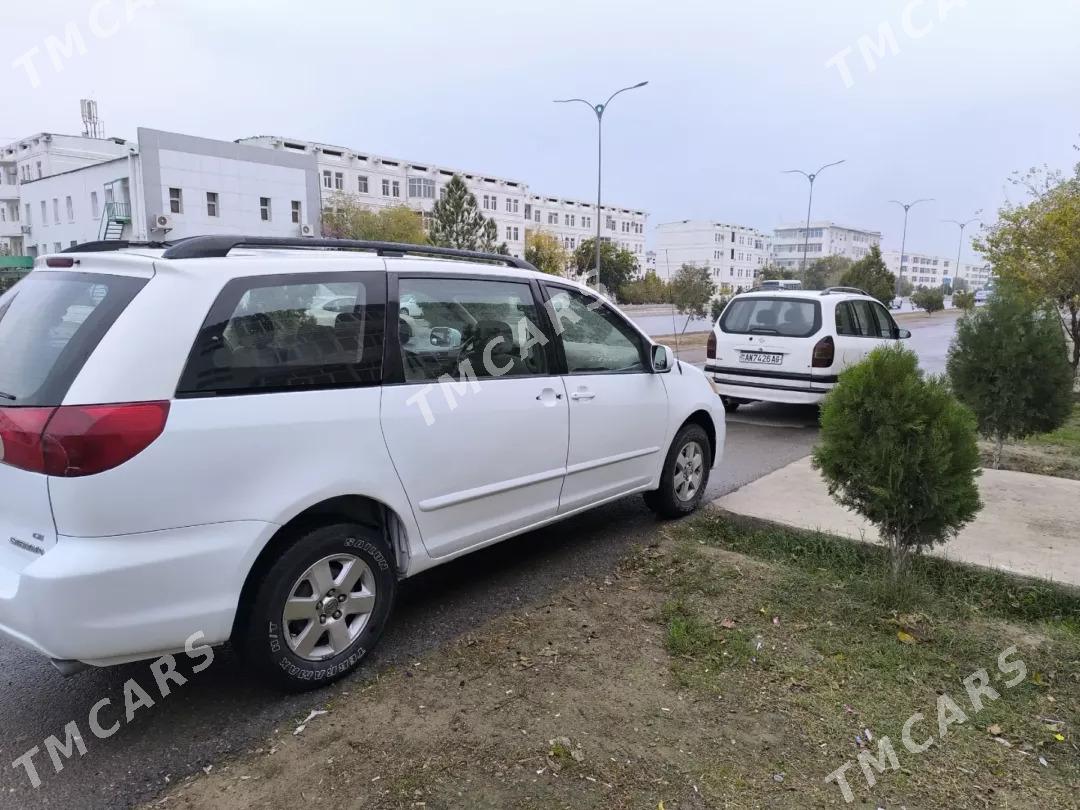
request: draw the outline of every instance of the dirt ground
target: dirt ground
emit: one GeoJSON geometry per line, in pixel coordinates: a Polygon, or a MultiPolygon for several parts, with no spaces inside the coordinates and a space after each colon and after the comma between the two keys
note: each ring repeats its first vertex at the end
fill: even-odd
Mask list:
{"type": "MultiPolygon", "coordinates": [[[[259,749],[184,780],[153,805],[174,808],[432,808],[647,808],[651,809],[846,806],[837,787],[823,778],[861,750],[853,739],[921,710],[930,715],[940,684],[890,656],[908,654],[896,641],[895,628],[843,627],[845,610],[835,583],[800,580],[811,595],[803,601],[784,566],[709,546],[683,524],[629,560],[611,577],[574,584],[549,603],[524,608],[476,629],[475,633],[407,667],[358,678],[329,704],[312,693],[311,707],[328,713],[278,729],[259,749]],[[885,653],[847,643],[853,631],[890,646],[885,653]],[[800,601],[814,606],[815,616],[801,614],[800,601]]],[[[921,760],[902,752],[903,769],[882,775],[876,791],[868,791],[854,767],[855,807],[1080,807],[1078,770],[1058,763],[1077,753],[1072,737],[1041,769],[1027,735],[1049,734],[1006,714],[998,718],[1014,741],[1008,748],[992,740],[978,719],[964,728],[952,748],[936,748],[921,760]]],[[[994,626],[981,619],[961,632],[969,639],[984,632],[993,640],[973,648],[987,667],[1003,634],[1016,637],[1026,654],[1054,660],[1061,653],[1042,632],[994,626]]],[[[966,643],[939,631],[934,667],[966,643]]],[[[1056,711],[1032,685],[1023,712],[1056,711]]]]}

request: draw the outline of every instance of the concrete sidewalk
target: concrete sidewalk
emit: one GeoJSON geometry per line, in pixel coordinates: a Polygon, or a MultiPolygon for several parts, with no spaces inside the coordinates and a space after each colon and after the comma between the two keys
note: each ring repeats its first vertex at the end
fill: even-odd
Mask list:
{"type": "MultiPolygon", "coordinates": [[[[974,522],[968,525],[957,538],[932,553],[944,558],[1080,586],[1080,481],[1001,470],[985,470],[978,480],[984,507],[974,522]]],[[[816,530],[875,543],[879,538],[875,528],[856,514],[837,505],[828,495],[824,482],[805,457],[712,502],[716,506],[735,513],[803,529],[816,530]]]]}

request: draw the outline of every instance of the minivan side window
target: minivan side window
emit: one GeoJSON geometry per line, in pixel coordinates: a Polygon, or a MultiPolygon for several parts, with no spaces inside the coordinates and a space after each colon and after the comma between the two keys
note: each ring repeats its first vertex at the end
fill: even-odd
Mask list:
{"type": "Polygon", "coordinates": [[[640,334],[609,308],[596,299],[579,291],[549,286],[548,313],[565,355],[568,373],[641,372],[646,371],[643,340],[640,334]]]}
{"type": "Polygon", "coordinates": [[[878,336],[882,338],[895,338],[897,326],[891,316],[882,304],[875,302],[870,302],[871,310],[876,319],[876,323],[878,331],[878,336]]]}
{"type": "Polygon", "coordinates": [[[447,277],[399,278],[399,299],[398,333],[403,374],[405,383],[472,377],[484,379],[548,374],[546,339],[541,329],[532,288],[529,282],[447,277]]]}
{"type": "Polygon", "coordinates": [[[177,396],[204,396],[378,385],[381,381],[385,304],[385,276],[380,273],[336,273],[328,274],[299,274],[238,278],[226,284],[207,317],[191,351],[177,390],[177,396]]]}

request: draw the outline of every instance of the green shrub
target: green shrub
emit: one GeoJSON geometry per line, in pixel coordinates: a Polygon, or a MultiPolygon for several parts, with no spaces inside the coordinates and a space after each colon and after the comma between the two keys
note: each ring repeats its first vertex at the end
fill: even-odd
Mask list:
{"type": "Polygon", "coordinates": [[[994,467],[999,467],[1003,442],[1053,430],[1064,424],[1072,409],[1073,374],[1058,313],[1049,305],[1036,304],[1020,292],[1003,290],[991,297],[986,306],[960,322],[948,356],[947,371],[956,395],[975,413],[980,434],[995,442],[994,467]]]}
{"type": "Polygon", "coordinates": [[[967,313],[975,308],[975,295],[973,291],[957,290],[953,295],[953,305],[967,313]]]}
{"type": "Polygon", "coordinates": [[[924,310],[929,314],[944,309],[944,296],[943,292],[940,288],[930,289],[924,288],[916,291],[912,294],[911,299],[914,306],[924,310]]]}
{"type": "Polygon", "coordinates": [[[974,416],[952,396],[943,378],[923,376],[915,354],[901,347],[877,348],[867,359],[842,373],[839,381],[822,406],[820,443],[813,452],[813,465],[823,473],[831,497],[876,525],[891,554],[891,583],[898,586],[906,573],[910,557],[954,537],[959,530],[974,518],[981,506],[975,481],[979,463],[974,416]]]}

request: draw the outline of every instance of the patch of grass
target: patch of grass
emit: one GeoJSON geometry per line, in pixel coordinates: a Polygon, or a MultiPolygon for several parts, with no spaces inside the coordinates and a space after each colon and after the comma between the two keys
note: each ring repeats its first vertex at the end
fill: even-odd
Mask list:
{"type": "MultiPolygon", "coordinates": [[[[1051,432],[1030,437],[1022,441],[1004,445],[1001,462],[1002,469],[1080,480],[1080,395],[1074,403],[1071,415],[1063,426],[1051,432]]],[[[980,440],[980,452],[984,466],[991,466],[993,454],[993,443],[980,440]]]]}
{"type": "Polygon", "coordinates": [[[847,773],[858,798],[881,805],[912,806],[1052,805],[1074,795],[1080,778],[1076,741],[1080,716],[1080,591],[929,558],[915,560],[909,585],[900,593],[885,587],[888,562],[884,549],[825,535],[791,531],[714,513],[679,525],[668,551],[645,563],[643,570],[670,598],[660,613],[676,685],[752,717],[754,722],[784,729],[766,738],[767,764],[753,756],[721,754],[702,764],[702,786],[708,797],[720,799],[736,785],[758,785],[775,771],[797,779],[808,803],[839,800],[839,792],[818,787],[826,774],[859,754],[869,728],[875,740],[888,735],[897,749],[902,770],[883,774],[876,789],[868,789],[857,766],[847,773]],[[938,700],[947,693],[966,713],[968,718],[924,754],[910,754],[901,744],[904,722],[916,711],[926,716],[922,737],[936,736],[938,700]],[[963,680],[983,669],[1000,696],[977,710],[970,704],[963,680]],[[998,662],[1003,650],[1015,645],[1028,670],[1023,681],[1010,688],[998,662]]]}

